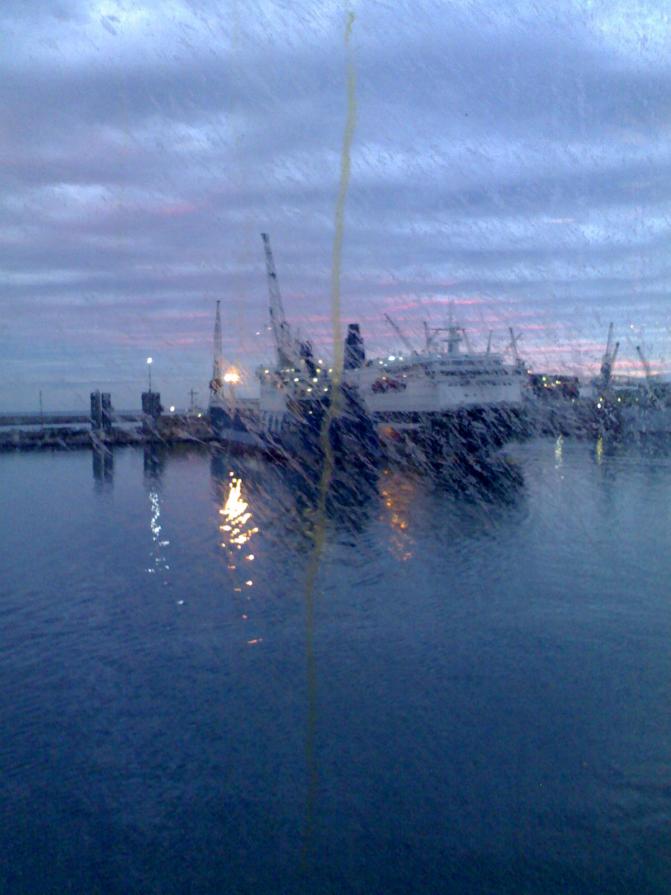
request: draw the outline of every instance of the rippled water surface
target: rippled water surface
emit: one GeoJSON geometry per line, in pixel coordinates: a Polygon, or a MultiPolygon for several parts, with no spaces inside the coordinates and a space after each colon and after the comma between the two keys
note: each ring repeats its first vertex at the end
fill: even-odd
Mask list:
{"type": "Polygon", "coordinates": [[[11,893],[261,893],[265,892],[664,893],[671,889],[671,587],[671,454],[547,439],[509,449],[519,475],[510,486],[466,494],[409,472],[387,471],[369,488],[353,486],[327,502],[324,520],[314,488],[296,473],[253,458],[212,456],[205,450],[117,450],[111,460],[84,452],[0,456],[2,570],[0,611],[2,732],[0,736],[0,891],[11,893]],[[323,552],[316,567],[313,544],[324,536],[323,552]]]}

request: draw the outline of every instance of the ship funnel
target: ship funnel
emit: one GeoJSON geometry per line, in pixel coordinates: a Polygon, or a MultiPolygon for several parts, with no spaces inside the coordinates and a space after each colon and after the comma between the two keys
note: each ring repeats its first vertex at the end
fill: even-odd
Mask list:
{"type": "Polygon", "coordinates": [[[345,342],[344,369],[359,369],[365,364],[365,352],[363,339],[360,332],[360,327],[358,323],[349,324],[345,342]]]}

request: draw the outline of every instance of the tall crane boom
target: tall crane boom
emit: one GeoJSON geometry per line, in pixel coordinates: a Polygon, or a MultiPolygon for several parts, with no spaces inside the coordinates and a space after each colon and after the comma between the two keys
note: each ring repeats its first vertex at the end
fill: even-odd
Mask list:
{"type": "Polygon", "coordinates": [[[262,233],[269,293],[269,306],[271,325],[277,353],[279,367],[294,367],[297,362],[293,339],[289,325],[286,320],[273,257],[270,245],[270,239],[268,233],[262,233]]]}
{"type": "Polygon", "coordinates": [[[212,379],[210,383],[210,390],[215,391],[221,387],[223,383],[223,357],[222,334],[220,306],[220,300],[217,300],[213,340],[213,368],[212,379]]]}
{"type": "Polygon", "coordinates": [[[614,325],[613,322],[610,322],[608,331],[606,348],[604,357],[610,360],[612,345],[614,325]]]}
{"type": "Polygon", "coordinates": [[[620,342],[616,340],[613,350],[611,354],[611,372],[615,365],[620,346],[620,342]]]}
{"type": "Polygon", "coordinates": [[[521,358],[518,347],[520,339],[522,339],[525,333],[516,333],[513,327],[508,327],[511,339],[508,347],[512,350],[515,366],[518,372],[523,373],[527,373],[527,363],[521,358]]]}
{"type": "Polygon", "coordinates": [[[652,374],[649,363],[646,358],[640,346],[636,346],[636,351],[640,359],[644,369],[646,381],[646,385],[648,389],[648,391],[652,392],[652,374]]]}
{"type": "Polygon", "coordinates": [[[607,388],[610,384],[612,376],[612,372],[619,347],[619,341],[613,347],[613,323],[611,322],[609,326],[606,346],[600,369],[600,378],[602,387],[607,388]]]}
{"type": "Polygon", "coordinates": [[[391,318],[389,314],[385,313],[384,316],[387,321],[409,352],[412,354],[416,352],[412,344],[395,321],[391,318]]]}

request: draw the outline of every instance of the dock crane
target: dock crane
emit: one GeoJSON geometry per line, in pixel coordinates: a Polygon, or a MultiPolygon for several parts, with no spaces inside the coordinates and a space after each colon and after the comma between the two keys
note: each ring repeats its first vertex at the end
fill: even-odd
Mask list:
{"type": "Polygon", "coordinates": [[[645,375],[646,385],[647,391],[650,398],[654,398],[655,394],[653,388],[653,377],[649,363],[644,354],[640,345],[636,345],[636,350],[643,367],[645,375]]]}
{"type": "Polygon", "coordinates": [[[389,314],[385,313],[384,318],[399,338],[403,344],[412,355],[417,353],[411,342],[403,332],[397,323],[393,320],[389,314]]]}
{"type": "Polygon", "coordinates": [[[603,389],[609,388],[612,378],[612,373],[620,346],[619,340],[613,346],[613,324],[612,321],[609,325],[607,341],[605,352],[603,356],[600,371],[600,383],[603,389]]]}
{"type": "Polygon", "coordinates": [[[299,366],[300,353],[290,327],[286,319],[269,237],[268,233],[262,233],[269,293],[269,305],[271,325],[276,348],[279,367],[293,369],[299,366]]]}
{"type": "Polygon", "coordinates": [[[214,393],[218,391],[223,385],[223,358],[221,317],[220,306],[221,302],[217,299],[213,341],[213,369],[212,378],[210,382],[210,391],[214,393]]]}
{"type": "Polygon", "coordinates": [[[432,333],[427,321],[423,321],[423,325],[425,337],[425,348],[427,352],[430,351],[433,346],[436,334],[435,332],[432,333]]]}
{"type": "Polygon", "coordinates": [[[518,343],[521,338],[523,338],[524,333],[516,334],[513,327],[509,327],[508,329],[511,339],[508,348],[511,348],[516,369],[522,371],[526,371],[526,366],[519,354],[518,347],[518,343]]]}

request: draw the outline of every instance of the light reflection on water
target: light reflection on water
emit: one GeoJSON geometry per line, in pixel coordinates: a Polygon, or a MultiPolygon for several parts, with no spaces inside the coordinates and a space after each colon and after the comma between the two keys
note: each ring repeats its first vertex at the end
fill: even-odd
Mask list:
{"type": "Polygon", "coordinates": [[[390,549],[395,558],[403,562],[412,558],[413,554],[412,550],[413,540],[410,528],[410,516],[409,511],[416,496],[417,488],[416,480],[409,474],[396,470],[384,469],[380,484],[380,494],[382,498],[383,514],[390,528],[390,549]]]}
{"type": "MultiPolygon", "coordinates": [[[[228,571],[232,574],[234,594],[244,594],[244,602],[239,615],[244,622],[249,620],[251,597],[248,592],[254,585],[253,566],[256,556],[251,547],[251,540],[260,530],[254,523],[253,513],[243,491],[243,480],[230,470],[227,483],[222,488],[226,492],[222,507],[218,511],[223,518],[219,526],[222,537],[221,546],[225,551],[228,571]]],[[[263,641],[261,637],[253,637],[247,640],[248,645],[255,645],[263,641]]]]}
{"type": "Polygon", "coordinates": [[[162,538],[161,512],[160,499],[158,491],[152,489],[149,493],[149,499],[151,516],[149,525],[153,544],[150,554],[151,565],[146,569],[149,574],[164,573],[170,570],[165,549],[170,545],[170,541],[166,539],[162,538]]]}
{"type": "Polygon", "coordinates": [[[150,510],[149,528],[151,535],[152,544],[149,555],[150,565],[146,568],[147,574],[158,575],[164,584],[168,582],[167,574],[170,570],[166,548],[170,546],[170,541],[162,535],[161,504],[160,489],[166,461],[166,452],[164,446],[148,446],[143,451],[143,469],[150,510]]]}
{"type": "Polygon", "coordinates": [[[13,508],[4,518],[0,704],[6,736],[0,755],[0,788],[12,822],[0,827],[0,844],[13,861],[0,869],[3,891],[69,891],[349,891],[361,893],[424,891],[566,892],[661,892],[670,870],[665,829],[671,814],[671,728],[667,708],[671,655],[671,608],[664,584],[671,576],[671,454],[585,442],[548,440],[511,447],[518,475],[466,492],[412,473],[389,469],[369,489],[337,489],[327,503],[327,544],[318,577],[315,622],[316,682],[314,850],[320,878],[299,876],[306,784],[304,737],[306,713],[304,582],[316,502],[312,480],[300,471],[201,450],[116,451],[108,475],[85,454],[0,457],[0,483],[13,508]],[[186,613],[165,598],[164,581],[188,604],[186,613]]]}

